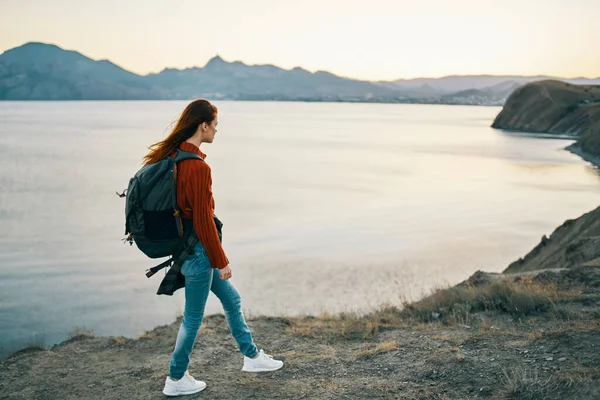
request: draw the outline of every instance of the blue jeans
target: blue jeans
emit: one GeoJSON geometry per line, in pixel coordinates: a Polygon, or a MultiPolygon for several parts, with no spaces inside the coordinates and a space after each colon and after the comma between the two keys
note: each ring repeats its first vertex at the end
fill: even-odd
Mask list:
{"type": "Polygon", "coordinates": [[[219,270],[212,267],[203,245],[199,242],[194,248],[194,253],[188,257],[181,267],[181,272],[185,277],[185,305],[182,323],[178,333],[175,346],[170,363],[170,369],[169,374],[171,378],[178,379],[182,378],[188,367],[191,353],[203,318],[206,303],[210,290],[214,293],[222,303],[228,324],[233,336],[237,343],[241,353],[248,357],[254,357],[258,352],[252,338],[251,333],[244,319],[241,308],[241,298],[234,286],[227,280],[221,280],[219,270]]]}

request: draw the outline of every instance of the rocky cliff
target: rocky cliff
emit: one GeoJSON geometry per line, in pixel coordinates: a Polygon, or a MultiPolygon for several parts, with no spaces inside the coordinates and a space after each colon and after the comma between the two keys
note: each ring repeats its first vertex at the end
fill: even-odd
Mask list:
{"type": "Polygon", "coordinates": [[[502,110],[491,126],[498,129],[536,133],[548,133],[560,135],[568,135],[580,138],[580,146],[588,151],[596,151],[600,149],[597,143],[596,134],[600,134],[600,86],[590,85],[575,85],[563,82],[551,80],[546,80],[527,84],[516,89],[508,98],[502,110]]]}
{"type": "MultiPolygon", "coordinates": [[[[574,85],[557,81],[547,80],[527,84],[514,91],[509,97],[503,109],[492,124],[493,128],[538,133],[547,133],[559,135],[568,135],[576,138],[577,142],[566,148],[600,167],[600,86],[584,85],[574,85]]],[[[506,269],[507,273],[530,271],[553,268],[571,268],[579,266],[600,266],[600,207],[576,219],[567,221],[548,237],[544,236],[541,241],[529,254],[513,263],[506,269]]]]}

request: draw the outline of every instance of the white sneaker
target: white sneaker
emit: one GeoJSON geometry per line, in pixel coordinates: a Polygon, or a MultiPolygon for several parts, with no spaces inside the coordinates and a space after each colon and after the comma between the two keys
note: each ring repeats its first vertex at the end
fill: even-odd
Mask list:
{"type": "Polygon", "coordinates": [[[263,372],[274,371],[279,369],[283,367],[283,362],[278,360],[274,360],[273,357],[267,354],[262,350],[260,350],[258,356],[254,359],[244,356],[244,363],[242,371],[249,372],[263,372]]]}
{"type": "Polygon", "coordinates": [[[187,371],[181,379],[175,381],[168,376],[165,382],[165,386],[163,390],[163,394],[170,396],[175,396],[188,395],[192,394],[197,393],[205,389],[207,385],[204,381],[197,381],[187,371]]]}

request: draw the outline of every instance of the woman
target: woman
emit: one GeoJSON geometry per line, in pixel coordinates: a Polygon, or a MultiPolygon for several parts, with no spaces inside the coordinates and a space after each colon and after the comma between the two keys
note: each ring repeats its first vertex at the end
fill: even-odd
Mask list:
{"type": "MultiPolygon", "coordinates": [[[[222,303],[230,330],[241,352],[244,356],[243,371],[252,372],[274,371],[282,367],[284,362],[274,359],[257,348],[242,314],[240,297],[237,291],[229,281],[232,275],[228,260],[221,245],[213,217],[214,207],[211,185],[211,170],[207,163],[201,160],[191,159],[178,162],[177,170],[177,201],[183,217],[192,220],[194,228],[199,240],[192,253],[182,265],[181,272],[185,278],[185,305],[183,317],[170,363],[169,375],[166,379],[163,394],[170,396],[188,395],[202,391],[206,386],[205,382],[195,380],[187,371],[191,353],[201,324],[209,291],[213,292],[222,303]]],[[[204,160],[207,156],[200,151],[201,143],[213,143],[217,128],[217,108],[206,100],[200,99],[192,102],[185,108],[172,132],[166,139],[151,146],[150,151],[144,158],[145,164],[151,164],[173,154],[178,148],[184,151],[196,153],[204,160]]]]}

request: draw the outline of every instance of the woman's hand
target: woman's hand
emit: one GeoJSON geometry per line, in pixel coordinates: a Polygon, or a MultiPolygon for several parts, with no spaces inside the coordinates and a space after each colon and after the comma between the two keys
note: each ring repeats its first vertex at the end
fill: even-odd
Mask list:
{"type": "Polygon", "coordinates": [[[219,270],[220,272],[220,279],[226,280],[230,279],[232,275],[232,271],[229,265],[224,268],[219,270]]]}

